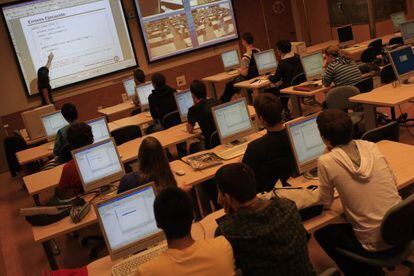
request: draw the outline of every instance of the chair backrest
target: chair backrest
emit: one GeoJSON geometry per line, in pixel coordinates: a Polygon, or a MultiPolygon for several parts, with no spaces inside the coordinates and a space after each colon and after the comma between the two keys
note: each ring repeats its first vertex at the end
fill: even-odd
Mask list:
{"type": "Polygon", "coordinates": [[[178,110],[176,110],[165,115],[162,120],[162,123],[161,123],[164,129],[167,129],[177,125],[181,124],[181,118],[179,113],[178,110]]]}
{"type": "Polygon", "coordinates": [[[71,153],[72,149],[71,145],[67,144],[61,149],[60,158],[60,160],[58,160],[62,163],[66,163],[72,160],[73,157],[72,157],[71,153]]]}
{"type": "Polygon", "coordinates": [[[396,121],[392,121],[394,122],[391,122],[386,125],[370,130],[366,132],[362,135],[361,139],[369,141],[376,143],[382,140],[388,140],[392,141],[399,142],[399,123],[396,121]]]}
{"type": "Polygon", "coordinates": [[[355,83],[355,87],[357,87],[359,89],[360,93],[366,93],[372,91],[374,88],[374,84],[373,79],[371,76],[370,78],[366,78],[362,80],[356,84],[355,83]]]}
{"type": "Polygon", "coordinates": [[[351,103],[349,100],[350,97],[360,94],[360,93],[359,89],[354,86],[340,86],[332,89],[327,93],[326,98],[326,103],[328,107],[329,108],[338,109],[346,111],[349,109],[353,109],[357,107],[359,105],[355,103],[351,103]]]}
{"type": "Polygon", "coordinates": [[[362,52],[361,57],[361,61],[364,63],[370,63],[374,61],[377,55],[374,47],[372,46],[370,46],[362,52]]]}
{"type": "Polygon", "coordinates": [[[307,81],[306,77],[307,76],[303,73],[300,74],[293,77],[291,82],[291,86],[296,86],[302,83],[307,81]]]}
{"type": "Polygon", "coordinates": [[[381,227],[381,232],[383,240],[389,244],[397,246],[400,245],[405,245],[409,242],[414,241],[414,194],[404,200],[400,203],[390,209],[385,215],[382,222],[381,227]]]}
{"type": "Polygon", "coordinates": [[[382,52],[383,43],[382,45],[382,39],[377,39],[373,41],[368,45],[368,47],[372,47],[374,48],[375,56],[378,55],[380,55],[382,52]]]}
{"type": "Polygon", "coordinates": [[[134,116],[139,114],[140,112],[141,114],[141,108],[140,107],[133,109],[131,112],[131,116],[134,116]]]}
{"type": "Polygon", "coordinates": [[[142,135],[141,131],[139,127],[135,125],[128,125],[130,126],[125,126],[111,131],[111,135],[114,139],[117,146],[134,139],[141,137],[142,135]]]}
{"type": "Polygon", "coordinates": [[[391,64],[385,66],[381,69],[380,74],[381,81],[383,84],[387,84],[392,82],[396,80],[396,77],[393,69],[391,64]]]}
{"type": "Polygon", "coordinates": [[[217,130],[215,131],[210,135],[209,140],[210,144],[210,148],[213,148],[219,145],[220,145],[221,142],[218,134],[218,131],[217,130]]]}
{"type": "Polygon", "coordinates": [[[388,46],[397,45],[404,45],[404,42],[402,37],[394,37],[390,39],[388,45],[388,46]]]}

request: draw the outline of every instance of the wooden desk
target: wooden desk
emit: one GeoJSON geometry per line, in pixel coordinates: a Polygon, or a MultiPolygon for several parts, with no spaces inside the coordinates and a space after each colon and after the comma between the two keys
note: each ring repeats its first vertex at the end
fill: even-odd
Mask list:
{"type": "Polygon", "coordinates": [[[243,93],[244,93],[245,98],[249,100],[250,102],[250,97],[248,97],[247,92],[247,90],[253,90],[253,98],[259,94],[261,90],[270,87],[271,83],[268,79],[268,76],[258,76],[258,77],[248,80],[240,82],[234,84],[234,87],[241,88],[243,93]]]}
{"type": "Polygon", "coordinates": [[[54,141],[53,141],[38,146],[17,152],[16,155],[18,161],[20,165],[24,165],[28,163],[48,157],[53,156],[53,151],[54,141]]]}
{"type": "Polygon", "coordinates": [[[111,131],[115,129],[130,125],[135,125],[140,127],[142,135],[143,134],[145,133],[145,126],[152,123],[154,121],[149,112],[141,112],[139,114],[121,119],[113,121],[114,128],[111,131]]]}
{"type": "Polygon", "coordinates": [[[203,80],[211,90],[212,92],[212,97],[213,95],[214,99],[218,99],[218,97],[216,89],[216,84],[224,82],[226,82],[239,76],[240,75],[239,73],[235,74],[230,74],[226,72],[222,72],[208,77],[202,78],[202,82],[203,80]]]}
{"type": "Polygon", "coordinates": [[[40,137],[33,140],[31,140],[28,134],[26,129],[20,129],[19,132],[22,137],[25,141],[28,146],[29,146],[43,142],[47,141],[47,138],[45,137],[40,137]]]}
{"type": "Polygon", "coordinates": [[[122,103],[116,105],[98,110],[98,113],[102,114],[106,116],[108,121],[109,122],[113,120],[115,116],[121,113],[126,113],[132,111],[135,107],[135,105],[130,101],[122,103]]]}
{"type": "Polygon", "coordinates": [[[306,52],[309,53],[320,52],[326,49],[328,46],[339,45],[339,41],[335,40],[330,40],[332,41],[329,41],[313,45],[306,48],[306,52]]]}
{"type": "Polygon", "coordinates": [[[394,88],[392,84],[388,84],[375,89],[372,92],[360,94],[349,99],[352,102],[363,104],[364,109],[364,113],[365,127],[367,131],[376,127],[376,107],[394,107],[414,99],[414,86],[410,85],[401,85],[394,88]]]}

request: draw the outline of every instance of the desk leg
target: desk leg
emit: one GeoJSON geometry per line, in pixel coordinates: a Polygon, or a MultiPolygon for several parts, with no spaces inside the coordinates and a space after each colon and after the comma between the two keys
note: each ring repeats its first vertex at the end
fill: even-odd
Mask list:
{"type": "Polygon", "coordinates": [[[40,206],[41,205],[40,200],[40,195],[38,194],[36,194],[32,196],[33,199],[36,206],[40,206]]]}
{"type": "Polygon", "coordinates": [[[292,113],[293,117],[299,117],[303,115],[302,112],[301,106],[300,99],[298,96],[294,95],[290,95],[291,103],[293,108],[293,112],[292,113]]]}
{"type": "Polygon", "coordinates": [[[218,100],[217,92],[216,90],[215,83],[213,82],[209,82],[210,89],[212,93],[212,97],[216,100],[218,100]]]}
{"type": "Polygon", "coordinates": [[[46,254],[51,270],[57,270],[58,268],[58,267],[53,251],[52,247],[49,241],[45,241],[47,242],[42,242],[42,245],[46,254]]]}
{"type": "Polygon", "coordinates": [[[365,131],[367,131],[375,128],[376,126],[376,110],[375,106],[366,104],[363,105],[364,111],[365,129],[365,131]]]}

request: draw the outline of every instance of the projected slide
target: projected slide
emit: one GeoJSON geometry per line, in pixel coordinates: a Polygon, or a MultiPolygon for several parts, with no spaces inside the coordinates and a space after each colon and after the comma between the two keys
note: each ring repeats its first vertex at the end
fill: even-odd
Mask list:
{"type": "Polygon", "coordinates": [[[120,0],[48,0],[44,1],[31,1],[19,4],[3,7],[3,11],[16,53],[19,61],[26,85],[30,95],[38,93],[37,88],[37,71],[39,67],[45,66],[49,55],[53,55],[50,71],[50,80],[52,88],[60,87],[123,69],[137,65],[135,59],[120,0]]]}
{"type": "Polygon", "coordinates": [[[204,47],[237,38],[237,30],[231,0],[135,0],[146,46],[149,60],[153,61],[172,56],[199,48],[204,47]]]}

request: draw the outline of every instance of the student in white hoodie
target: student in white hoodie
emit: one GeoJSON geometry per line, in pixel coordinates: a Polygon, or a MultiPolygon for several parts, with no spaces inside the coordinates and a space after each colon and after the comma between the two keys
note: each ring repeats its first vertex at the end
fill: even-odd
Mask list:
{"type": "Polygon", "coordinates": [[[334,200],[334,187],[337,190],[346,216],[347,223],[333,224],[316,231],[315,238],[328,255],[335,261],[340,269],[347,275],[382,275],[382,270],[355,261],[342,255],[336,251],[334,247],[340,247],[361,255],[370,256],[379,256],[383,254],[392,254],[393,249],[381,239],[380,226],[385,213],[392,207],[401,201],[396,185],[396,179],[386,160],[379,150],[376,144],[366,141],[352,139],[353,125],[348,115],[344,111],[330,109],[320,113],[317,119],[318,127],[322,138],[327,147],[327,153],[319,158],[318,167],[320,186],[320,201],[328,208],[334,200]]]}

